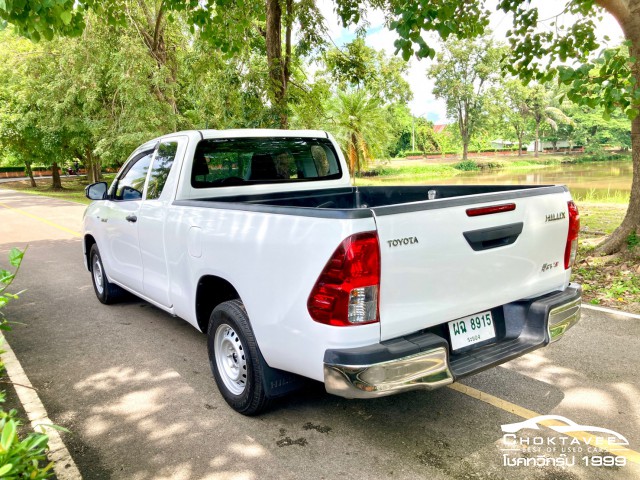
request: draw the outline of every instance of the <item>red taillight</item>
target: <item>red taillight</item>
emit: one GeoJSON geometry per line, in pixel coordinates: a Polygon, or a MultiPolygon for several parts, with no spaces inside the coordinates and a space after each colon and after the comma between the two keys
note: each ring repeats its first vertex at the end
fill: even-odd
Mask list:
{"type": "Polygon", "coordinates": [[[380,252],[378,238],[376,232],[366,232],[353,235],[344,240],[332,255],[319,277],[308,299],[308,310],[311,316],[316,322],[337,326],[346,326],[367,324],[379,321],[378,308],[378,298],[380,279],[380,252]]]}
{"type": "Polygon", "coordinates": [[[571,268],[575,260],[578,247],[578,238],[580,226],[580,218],[577,206],[573,201],[568,201],[569,223],[568,233],[565,251],[564,263],[565,269],[571,268]]]}

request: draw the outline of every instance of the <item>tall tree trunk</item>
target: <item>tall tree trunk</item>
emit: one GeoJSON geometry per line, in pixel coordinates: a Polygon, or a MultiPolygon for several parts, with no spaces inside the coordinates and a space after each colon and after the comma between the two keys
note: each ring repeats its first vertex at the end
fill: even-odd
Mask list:
{"type": "Polygon", "coordinates": [[[533,156],[537,158],[539,155],[540,145],[539,132],[539,128],[540,122],[536,120],[535,137],[534,149],[535,151],[533,156]]]}
{"type": "Polygon", "coordinates": [[[286,93],[286,87],[284,75],[284,67],[282,55],[282,40],[281,36],[282,22],[282,9],[279,0],[266,0],[266,32],[265,36],[270,88],[272,95],[272,100],[276,111],[279,117],[281,128],[287,128],[288,124],[288,117],[286,113],[285,97],[286,93]]]}
{"type": "Polygon", "coordinates": [[[94,176],[93,169],[93,165],[89,162],[85,160],[85,164],[86,176],[87,180],[90,184],[96,182],[93,180],[94,176]]]}
{"type": "MultiPolygon", "coordinates": [[[[632,121],[631,130],[631,138],[633,173],[629,204],[626,214],[621,224],[603,243],[599,245],[597,251],[603,254],[613,254],[626,248],[627,240],[632,232],[640,233],[640,115],[632,121]]],[[[640,53],[640,0],[596,0],[598,4],[614,16],[621,26],[627,40],[631,41],[630,57],[637,60],[632,66],[633,74],[636,80],[636,86],[640,84],[640,62],[637,57],[640,53]]]]}
{"type": "Polygon", "coordinates": [[[87,178],[90,183],[94,183],[100,181],[101,177],[101,163],[98,157],[94,156],[90,148],[87,148],[84,155],[85,163],[87,170],[87,178]]]}
{"type": "Polygon", "coordinates": [[[468,159],[469,139],[467,138],[468,139],[463,139],[463,150],[462,161],[466,161],[468,159]]]}
{"type": "Polygon", "coordinates": [[[31,161],[25,161],[25,170],[30,180],[31,187],[35,188],[37,185],[34,178],[33,173],[31,166],[31,161]]]}
{"type": "Polygon", "coordinates": [[[600,253],[609,255],[622,250],[626,245],[627,240],[630,234],[635,231],[640,233],[640,115],[633,120],[631,132],[633,171],[631,190],[629,204],[626,214],[621,224],[597,249],[600,253]]]}
{"type": "Polygon", "coordinates": [[[53,162],[52,167],[52,189],[57,190],[63,189],[62,188],[60,176],[60,170],[58,166],[57,162],[53,162]]]}
{"type": "Polygon", "coordinates": [[[522,139],[522,135],[518,135],[518,156],[522,156],[522,143],[523,143],[522,139]]]}

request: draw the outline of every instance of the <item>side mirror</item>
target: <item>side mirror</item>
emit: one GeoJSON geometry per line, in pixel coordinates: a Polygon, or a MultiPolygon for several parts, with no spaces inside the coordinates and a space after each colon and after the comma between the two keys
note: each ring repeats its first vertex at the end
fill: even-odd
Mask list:
{"type": "Polygon", "coordinates": [[[106,197],[107,189],[107,182],[98,182],[87,186],[85,189],[85,195],[88,199],[93,200],[102,200],[106,197]]]}

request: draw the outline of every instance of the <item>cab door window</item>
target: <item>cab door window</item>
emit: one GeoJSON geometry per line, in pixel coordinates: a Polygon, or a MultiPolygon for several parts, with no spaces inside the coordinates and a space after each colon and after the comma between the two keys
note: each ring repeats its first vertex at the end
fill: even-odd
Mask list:
{"type": "Polygon", "coordinates": [[[172,141],[161,143],[158,147],[152,167],[147,188],[146,199],[155,199],[159,198],[165,185],[175,158],[178,146],[178,142],[172,141]]]}
{"type": "Polygon", "coordinates": [[[142,153],[128,165],[126,170],[118,180],[114,194],[114,200],[141,200],[147,174],[152,157],[153,151],[142,153]]]}

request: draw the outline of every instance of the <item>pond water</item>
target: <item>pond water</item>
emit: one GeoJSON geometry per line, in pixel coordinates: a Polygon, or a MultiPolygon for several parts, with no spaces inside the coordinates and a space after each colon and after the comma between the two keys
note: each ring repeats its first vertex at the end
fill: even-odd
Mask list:
{"type": "Polygon", "coordinates": [[[628,197],[631,186],[633,165],[631,161],[609,161],[578,164],[555,165],[528,170],[481,172],[465,172],[453,178],[434,181],[429,181],[430,184],[534,184],[538,185],[553,184],[564,184],[568,186],[575,198],[588,198],[594,200],[628,197]]]}

